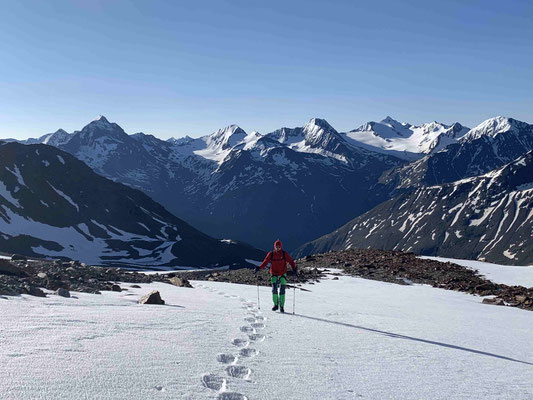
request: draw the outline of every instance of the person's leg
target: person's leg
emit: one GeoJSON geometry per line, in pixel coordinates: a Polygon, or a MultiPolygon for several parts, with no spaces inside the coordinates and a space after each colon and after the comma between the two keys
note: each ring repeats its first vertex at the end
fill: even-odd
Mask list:
{"type": "Polygon", "coordinates": [[[278,279],[276,276],[272,276],[271,279],[272,288],[273,300],[274,306],[277,307],[278,305],[278,279]]]}
{"type": "Polygon", "coordinates": [[[279,295],[280,301],[280,305],[283,309],[285,302],[285,290],[287,283],[287,281],[285,277],[281,277],[280,280],[280,297],[279,295]]]}

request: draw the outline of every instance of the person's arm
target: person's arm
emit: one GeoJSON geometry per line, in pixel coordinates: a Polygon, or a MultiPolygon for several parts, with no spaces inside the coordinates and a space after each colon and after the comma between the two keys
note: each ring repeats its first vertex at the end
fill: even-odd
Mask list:
{"type": "Polygon", "coordinates": [[[296,272],[297,272],[297,268],[295,263],[294,261],[288,253],[286,251],[287,261],[290,265],[292,270],[296,272]]]}
{"type": "Polygon", "coordinates": [[[260,270],[266,267],[269,263],[271,259],[271,252],[269,252],[266,256],[264,260],[258,268],[258,270],[260,270]]]}

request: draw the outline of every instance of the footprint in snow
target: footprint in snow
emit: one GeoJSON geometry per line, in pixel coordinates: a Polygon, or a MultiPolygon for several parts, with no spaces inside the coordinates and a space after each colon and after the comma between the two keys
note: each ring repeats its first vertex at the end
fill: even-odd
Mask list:
{"type": "Polygon", "coordinates": [[[240,328],[241,332],[250,333],[255,333],[255,329],[253,327],[249,326],[243,326],[240,328]]]}
{"type": "Polygon", "coordinates": [[[230,354],[219,354],[217,357],[217,361],[224,364],[231,364],[235,362],[236,362],[237,358],[234,355],[230,354]]]}
{"type": "Polygon", "coordinates": [[[247,322],[251,323],[256,322],[256,318],[254,317],[246,317],[244,320],[247,322]]]}
{"type": "Polygon", "coordinates": [[[265,328],[265,324],[261,323],[252,323],[251,326],[256,329],[263,329],[265,328]]]}
{"type": "Polygon", "coordinates": [[[207,374],[202,377],[202,382],[204,386],[212,390],[218,391],[222,391],[225,390],[226,386],[226,381],[224,378],[211,374],[207,374]]]}
{"type": "Polygon", "coordinates": [[[254,318],[258,321],[264,321],[265,319],[265,317],[261,316],[257,316],[254,318]]]}
{"type": "Polygon", "coordinates": [[[222,392],[224,393],[220,393],[217,397],[217,400],[247,400],[249,399],[245,396],[239,393],[233,392],[222,392]]]}
{"type": "Polygon", "coordinates": [[[262,334],[256,334],[258,333],[249,335],[249,339],[252,341],[260,342],[264,341],[266,337],[262,334]]]}
{"type": "Polygon", "coordinates": [[[244,357],[253,357],[257,355],[258,353],[259,352],[255,349],[251,348],[245,348],[240,350],[240,355],[244,357]]]}
{"type": "Polygon", "coordinates": [[[166,389],[162,386],[159,385],[155,386],[155,388],[157,391],[164,392],[165,390],[166,389]]]}
{"type": "Polygon", "coordinates": [[[234,338],[236,339],[233,339],[232,344],[238,347],[245,347],[250,343],[247,340],[238,338],[234,338]]]}
{"type": "Polygon", "coordinates": [[[231,365],[233,366],[228,366],[226,369],[227,374],[232,377],[237,378],[248,379],[251,373],[250,369],[244,366],[231,365]]]}

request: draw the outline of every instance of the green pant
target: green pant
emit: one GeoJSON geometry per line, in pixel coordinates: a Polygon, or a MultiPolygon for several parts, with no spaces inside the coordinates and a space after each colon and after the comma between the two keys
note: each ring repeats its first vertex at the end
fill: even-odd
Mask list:
{"type": "Polygon", "coordinates": [[[278,285],[279,287],[279,305],[284,308],[285,300],[285,290],[287,282],[286,278],[283,274],[283,276],[272,276],[271,279],[273,298],[274,305],[278,305],[278,285]]]}

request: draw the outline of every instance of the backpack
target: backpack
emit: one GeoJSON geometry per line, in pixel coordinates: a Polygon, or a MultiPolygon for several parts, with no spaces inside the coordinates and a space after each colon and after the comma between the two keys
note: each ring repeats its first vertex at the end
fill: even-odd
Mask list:
{"type": "MultiPolygon", "coordinates": [[[[286,261],[285,251],[282,248],[283,261],[286,261]]],[[[273,257],[274,253],[272,250],[270,259],[271,263],[273,261],[273,257]]]]}

